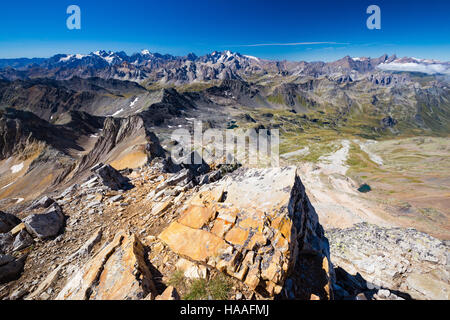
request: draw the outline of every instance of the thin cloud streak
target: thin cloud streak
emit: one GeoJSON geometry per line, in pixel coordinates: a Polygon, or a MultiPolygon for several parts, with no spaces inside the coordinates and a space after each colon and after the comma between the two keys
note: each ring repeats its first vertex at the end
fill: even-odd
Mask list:
{"type": "Polygon", "coordinates": [[[332,45],[349,45],[350,43],[327,42],[326,42],[296,42],[292,43],[273,43],[253,44],[240,45],[228,46],[231,47],[253,47],[272,46],[293,46],[312,45],[321,45],[325,44],[332,45]]]}

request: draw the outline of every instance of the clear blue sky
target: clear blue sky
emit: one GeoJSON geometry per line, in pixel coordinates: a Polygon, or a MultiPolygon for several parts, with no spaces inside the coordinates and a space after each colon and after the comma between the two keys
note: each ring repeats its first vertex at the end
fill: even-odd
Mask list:
{"type": "Polygon", "coordinates": [[[378,56],[384,53],[450,61],[450,1],[446,0],[337,0],[277,1],[261,0],[144,0],[107,0],[54,0],[2,1],[0,12],[0,58],[21,57],[47,57],[57,53],[87,53],[101,49],[131,53],[146,49],[155,52],[183,55],[192,52],[200,55],[214,51],[229,50],[268,59],[311,60],[333,60],[346,56],[378,56]],[[82,29],[73,31],[66,29],[66,8],[72,4],[80,5],[82,15],[82,29]],[[373,3],[381,7],[382,30],[368,30],[366,26],[366,8],[373,3]],[[307,42],[327,42],[320,44],[250,46],[249,45],[283,43],[302,43],[307,42]]]}

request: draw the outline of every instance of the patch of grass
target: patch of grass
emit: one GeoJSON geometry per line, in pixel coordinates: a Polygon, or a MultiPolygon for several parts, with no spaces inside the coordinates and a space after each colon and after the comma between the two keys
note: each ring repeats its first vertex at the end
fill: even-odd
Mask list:
{"type": "Polygon", "coordinates": [[[315,143],[317,144],[312,144],[311,143],[309,152],[303,159],[303,161],[313,162],[317,162],[318,161],[320,157],[325,156],[332,153],[337,151],[338,150],[340,146],[330,143],[315,143]]]}
{"type": "Polygon", "coordinates": [[[231,288],[231,282],[223,275],[219,275],[208,281],[205,279],[198,279],[193,281],[190,286],[189,291],[183,298],[185,300],[206,300],[211,298],[214,300],[224,300],[228,299],[231,288]]]}
{"type": "Polygon", "coordinates": [[[229,293],[231,289],[231,284],[229,280],[224,276],[223,275],[219,275],[210,281],[208,288],[211,295],[215,300],[226,300],[228,297],[229,293]]]}
{"type": "Polygon", "coordinates": [[[208,282],[204,279],[197,279],[192,282],[189,292],[182,298],[185,300],[204,300],[208,299],[208,289],[207,291],[208,282]]]}
{"type": "Polygon", "coordinates": [[[272,103],[282,105],[286,104],[284,99],[281,94],[279,94],[277,95],[268,96],[267,99],[267,100],[272,103]]]}
{"type": "Polygon", "coordinates": [[[174,272],[169,279],[168,284],[168,285],[172,286],[176,288],[181,288],[185,286],[186,282],[186,280],[184,276],[184,272],[180,270],[178,270],[174,272]]]}

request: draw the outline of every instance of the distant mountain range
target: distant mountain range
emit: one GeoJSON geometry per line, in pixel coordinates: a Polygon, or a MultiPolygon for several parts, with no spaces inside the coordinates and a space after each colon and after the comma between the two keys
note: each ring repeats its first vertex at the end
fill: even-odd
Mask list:
{"type": "Polygon", "coordinates": [[[433,75],[437,74],[450,75],[450,62],[411,58],[384,55],[378,58],[354,57],[347,56],[334,62],[308,62],[278,61],[266,60],[229,51],[215,52],[199,57],[192,53],[182,57],[152,53],[147,50],[128,56],[125,52],[97,51],[86,55],[80,54],[59,54],[50,58],[16,59],[0,59],[0,79],[9,80],[43,78],[49,78],[57,80],[66,80],[75,77],[85,78],[94,77],[110,79],[128,80],[138,82],[154,82],[178,84],[186,84],[194,82],[206,82],[216,80],[247,80],[251,77],[269,75],[294,76],[312,76],[317,77],[322,75],[355,79],[359,79],[368,73],[377,73],[385,71],[410,72],[416,72],[433,75]]]}

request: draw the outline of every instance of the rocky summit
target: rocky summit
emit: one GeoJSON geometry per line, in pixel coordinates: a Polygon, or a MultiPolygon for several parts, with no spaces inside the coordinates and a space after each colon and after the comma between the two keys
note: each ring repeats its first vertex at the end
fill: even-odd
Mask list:
{"type": "MultiPolygon", "coordinates": [[[[331,297],[330,287],[328,281],[331,277],[329,262],[329,248],[316,214],[309,201],[295,168],[252,170],[241,170],[221,181],[200,189],[198,193],[184,205],[180,218],[172,223],[159,235],[160,239],[179,255],[225,273],[241,281],[253,290],[259,289],[268,296],[283,294],[301,296],[293,287],[284,290],[286,280],[296,267],[296,263],[304,258],[299,255],[314,254],[323,259],[326,265],[323,279],[316,279],[317,285],[308,289],[327,298],[331,297]],[[242,190],[249,190],[243,198],[242,190]]],[[[314,273],[305,272],[304,277],[308,277],[314,273]]],[[[313,267],[323,268],[322,264],[313,267]]]]}

